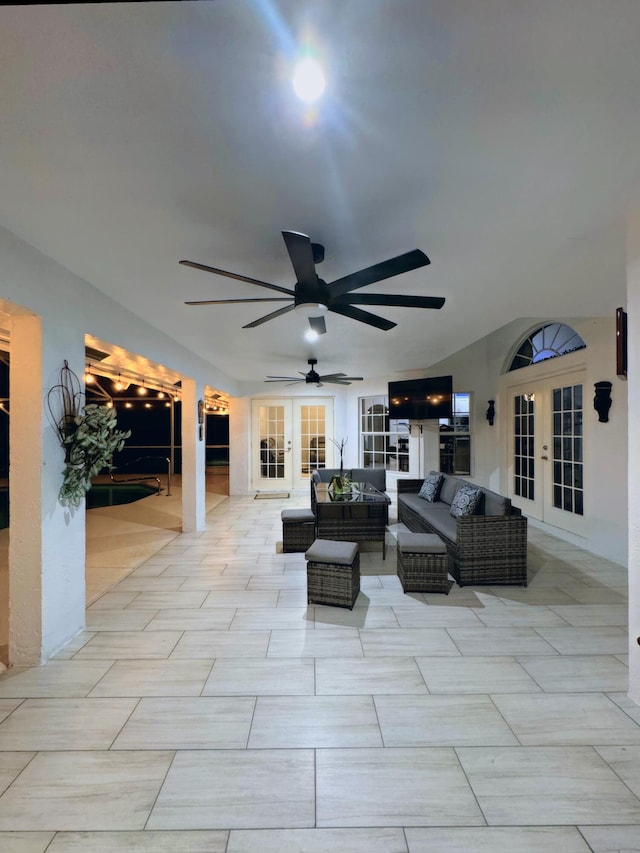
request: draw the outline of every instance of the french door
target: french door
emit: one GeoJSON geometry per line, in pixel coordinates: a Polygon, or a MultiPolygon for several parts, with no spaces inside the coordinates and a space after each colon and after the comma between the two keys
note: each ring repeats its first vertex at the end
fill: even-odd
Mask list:
{"type": "Polygon", "coordinates": [[[510,388],[510,435],[509,494],[514,505],[518,507],[528,516],[578,534],[585,534],[584,499],[585,489],[584,474],[583,373],[550,378],[546,380],[510,388]]]}
{"type": "Polygon", "coordinates": [[[252,401],[252,488],[258,491],[272,491],[307,488],[313,469],[333,466],[333,398],[282,398],[258,399],[252,401]]]}

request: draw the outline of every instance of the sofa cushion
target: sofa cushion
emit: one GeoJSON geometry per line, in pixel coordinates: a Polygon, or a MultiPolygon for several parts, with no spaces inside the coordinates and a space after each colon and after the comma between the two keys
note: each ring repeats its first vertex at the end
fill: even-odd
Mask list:
{"type": "Polygon", "coordinates": [[[475,514],[479,506],[483,496],[483,490],[467,485],[462,485],[458,490],[455,495],[450,508],[450,514],[454,517],[462,517],[475,514]]]}
{"type": "Polygon", "coordinates": [[[444,475],[442,485],[440,491],[439,500],[449,505],[451,505],[456,493],[462,482],[458,478],[447,475],[444,475]]]}
{"type": "Polygon", "coordinates": [[[511,506],[511,502],[508,498],[491,491],[484,489],[484,514],[488,516],[501,516],[509,514],[511,506]]]}
{"type": "Polygon", "coordinates": [[[351,479],[355,482],[368,482],[375,488],[382,492],[386,492],[386,471],[382,468],[354,468],[351,473],[351,479]]]}
{"type": "Polygon", "coordinates": [[[457,523],[455,518],[450,515],[450,506],[441,502],[430,503],[419,497],[417,493],[406,493],[401,496],[402,502],[407,508],[414,512],[436,531],[440,535],[452,542],[456,542],[457,536],[457,523]]]}
{"type": "Polygon", "coordinates": [[[438,500],[443,478],[441,474],[435,474],[429,476],[425,479],[419,492],[419,496],[427,501],[432,503],[438,500]]]}

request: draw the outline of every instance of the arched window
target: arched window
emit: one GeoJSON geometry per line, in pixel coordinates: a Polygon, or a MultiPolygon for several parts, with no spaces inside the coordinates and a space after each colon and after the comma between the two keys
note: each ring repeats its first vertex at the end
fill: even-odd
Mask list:
{"type": "Polygon", "coordinates": [[[527,336],[518,349],[509,367],[509,372],[538,362],[570,353],[586,347],[585,343],[578,333],[569,326],[562,323],[549,323],[539,328],[527,336]]]}

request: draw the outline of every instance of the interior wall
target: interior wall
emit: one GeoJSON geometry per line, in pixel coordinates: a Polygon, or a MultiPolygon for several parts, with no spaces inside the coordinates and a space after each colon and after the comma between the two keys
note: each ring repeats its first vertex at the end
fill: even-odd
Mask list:
{"type": "Polygon", "coordinates": [[[585,471],[585,516],[588,520],[588,534],[583,539],[555,527],[549,529],[553,534],[576,543],[587,550],[623,565],[627,565],[627,383],[615,376],[615,317],[601,318],[561,318],[580,334],[586,344],[586,349],[505,374],[511,354],[525,335],[549,320],[523,318],[505,326],[430,368],[427,375],[453,374],[455,391],[472,391],[472,473],[470,479],[504,494],[508,489],[504,459],[509,450],[505,445],[509,432],[509,396],[505,388],[517,380],[536,379],[577,366],[585,367],[585,440],[586,446],[585,471]],[[594,382],[605,379],[611,381],[613,402],[607,423],[599,423],[592,404],[594,382]],[[497,423],[491,428],[485,416],[489,398],[495,400],[497,423]]]}
{"type": "MultiPolygon", "coordinates": [[[[629,218],[627,246],[627,292],[628,332],[628,414],[630,424],[638,424],[640,417],[640,208],[629,218]]],[[[640,705],[640,477],[630,475],[628,487],[628,554],[629,576],[629,696],[640,705]]],[[[630,428],[628,442],[628,469],[634,473],[640,471],[640,448],[635,431],[630,428]]]]}
{"type": "MultiPolygon", "coordinates": [[[[44,507],[39,525],[35,512],[30,515],[29,537],[40,542],[41,550],[30,555],[32,575],[37,579],[26,589],[14,583],[16,567],[24,566],[16,530],[10,531],[9,566],[12,601],[10,651],[11,663],[38,664],[50,657],[84,626],[84,514],[68,512],[56,502],[63,467],[63,454],[52,427],[43,415],[47,390],[57,381],[65,357],[78,376],[83,372],[85,332],[164,364],[183,375],[234,393],[236,385],[216,369],[124,309],[89,284],[0,227],[0,308],[13,316],[20,310],[37,318],[45,331],[43,352],[31,388],[41,388],[42,393],[24,395],[26,403],[33,408],[30,423],[42,423],[42,436],[37,448],[42,450],[42,463],[28,479],[38,499],[33,508],[44,507]],[[33,618],[36,609],[41,618],[33,618]]],[[[14,479],[35,452],[16,441],[12,443],[12,466],[14,479]]],[[[18,489],[17,499],[22,507],[30,505],[18,489]]],[[[27,359],[15,352],[16,362],[26,363],[27,359]]],[[[12,515],[16,507],[16,495],[12,495],[12,515]]]]}

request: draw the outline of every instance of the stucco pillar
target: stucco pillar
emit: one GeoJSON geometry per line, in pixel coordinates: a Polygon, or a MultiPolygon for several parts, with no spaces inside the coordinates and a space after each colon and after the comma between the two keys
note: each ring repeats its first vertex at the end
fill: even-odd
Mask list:
{"type": "Polygon", "coordinates": [[[10,607],[9,630],[9,660],[11,665],[38,665],[53,655],[85,626],[85,504],[73,511],[63,508],[57,501],[64,464],[64,454],[46,413],[46,399],[49,388],[59,380],[59,372],[64,360],[84,366],[84,341],[80,333],[76,343],[71,343],[53,329],[48,329],[35,315],[12,314],[10,393],[10,512],[9,569],[10,607]]]}
{"type": "Polygon", "coordinates": [[[182,531],[188,533],[204,530],[206,523],[205,478],[205,436],[206,422],[199,423],[198,402],[204,400],[204,386],[194,380],[183,378],[182,383],[182,531]]]}
{"type": "Polygon", "coordinates": [[[640,705],[640,479],[637,474],[640,469],[640,445],[635,427],[640,421],[640,206],[628,218],[627,247],[627,296],[628,328],[628,466],[628,527],[629,549],[628,559],[629,573],[629,696],[640,705]]]}

